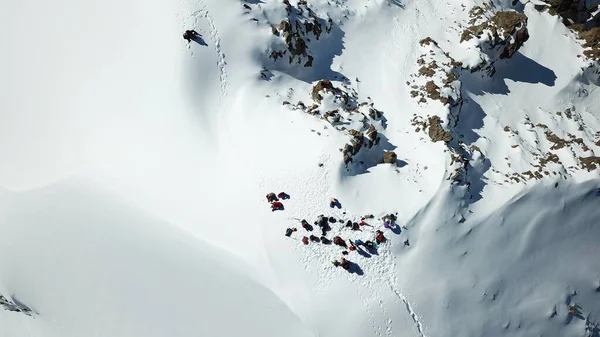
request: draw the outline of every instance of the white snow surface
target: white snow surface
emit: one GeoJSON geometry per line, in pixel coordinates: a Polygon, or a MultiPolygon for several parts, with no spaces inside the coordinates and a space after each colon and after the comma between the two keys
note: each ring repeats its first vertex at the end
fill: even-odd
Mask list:
{"type": "MultiPolygon", "coordinates": [[[[520,10],[528,16],[529,39],[511,59],[496,61],[494,77],[463,72],[451,90],[463,98],[456,138],[481,150],[470,169],[470,187],[452,184],[449,148],[411,125],[413,117],[438,115],[447,124],[449,111],[439,102],[421,104],[411,97],[407,81],[419,70],[420,40],[431,36],[455,60],[467,61],[472,55],[459,44],[460,30],[455,22],[468,20],[467,10],[482,1],[388,0],[308,0],[315,17],[333,21],[332,33],[322,32],[323,40],[311,40],[307,45],[315,59],[313,68],[268,58],[271,49],[284,43],[270,31],[286,16],[285,4],[274,0],[192,0],[151,2],[136,0],[87,2],[64,0],[49,2],[25,0],[6,4],[0,14],[2,40],[0,122],[0,295],[31,310],[31,315],[0,309],[0,336],[324,336],[397,336],[401,337],[482,336],[599,336],[592,326],[600,323],[600,170],[582,170],[579,158],[600,154],[600,92],[574,35],[555,17],[534,10],[533,3],[511,7],[511,1],[495,1],[494,9],[520,10]],[[312,105],[311,88],[322,78],[356,92],[358,102],[371,102],[386,118],[376,131],[385,137],[380,146],[361,150],[366,162],[346,169],[340,149],[351,140],[348,133],[317,117],[281,104],[285,101],[312,105]],[[312,224],[319,214],[357,222],[368,213],[375,216],[358,232],[333,222],[328,238],[372,240],[378,228],[389,240],[378,247],[377,255],[350,251],[351,271],[335,267],[330,261],[341,258],[341,247],[302,242],[301,218],[312,224]],[[543,179],[510,179],[511,174],[537,170],[539,159],[552,151],[561,162],[547,162],[543,179]],[[282,211],[271,212],[264,195],[284,191],[291,196],[282,211]],[[563,139],[581,138],[588,149],[575,143],[554,150],[547,131],[563,139]],[[188,28],[202,33],[202,41],[187,44],[180,36],[188,28]],[[384,149],[398,154],[399,165],[378,163],[384,149]],[[398,228],[383,229],[382,215],[397,213],[398,228]],[[331,196],[340,200],[341,209],[328,207],[331,196]],[[290,238],[283,235],[287,227],[299,228],[290,238]],[[576,305],[578,314],[569,314],[568,305],[576,305]]],[[[324,95],[322,112],[338,108],[331,95],[324,95]]]]}

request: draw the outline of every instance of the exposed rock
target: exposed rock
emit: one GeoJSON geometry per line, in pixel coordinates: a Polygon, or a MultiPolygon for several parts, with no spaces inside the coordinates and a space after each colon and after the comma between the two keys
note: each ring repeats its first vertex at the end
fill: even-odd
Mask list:
{"type": "Polygon", "coordinates": [[[23,304],[17,303],[8,299],[2,295],[0,295],[0,307],[4,308],[6,310],[15,312],[19,312],[27,315],[30,316],[32,315],[32,310],[23,304]]]}
{"type": "Polygon", "coordinates": [[[591,16],[598,10],[598,2],[586,0],[577,1],[557,0],[542,0],[549,5],[546,8],[551,15],[557,15],[561,17],[564,25],[571,29],[578,35],[581,40],[585,41],[583,47],[588,48],[583,53],[588,58],[596,61],[600,60],[600,15],[591,16]]]}
{"type": "Polygon", "coordinates": [[[377,137],[377,131],[374,125],[372,124],[371,123],[367,132],[367,137],[372,140],[375,140],[377,137]]]}
{"type": "Polygon", "coordinates": [[[286,7],[287,18],[281,21],[277,27],[273,26],[271,29],[273,34],[280,37],[283,43],[282,47],[271,52],[270,57],[276,61],[280,58],[287,52],[289,65],[296,64],[306,67],[312,67],[315,56],[309,49],[309,41],[318,42],[324,32],[330,34],[334,22],[330,19],[326,20],[318,16],[311,8],[306,1],[299,1],[295,7],[288,1],[284,3],[286,7]]]}
{"type": "Polygon", "coordinates": [[[419,41],[419,44],[422,46],[426,46],[432,44],[436,46],[438,46],[437,42],[430,37],[427,37],[419,41]]]}
{"type": "Polygon", "coordinates": [[[597,169],[600,165],[600,157],[595,156],[591,156],[589,157],[579,157],[579,160],[582,168],[587,170],[588,171],[592,171],[597,169]]]}
{"type": "Polygon", "coordinates": [[[444,105],[448,104],[451,107],[455,106],[461,102],[460,85],[455,67],[457,63],[448,54],[443,52],[435,41],[430,38],[420,40],[422,57],[417,61],[421,66],[416,74],[412,75],[414,84],[410,86],[413,89],[419,89],[410,91],[411,96],[421,103],[427,102],[427,98],[440,101],[444,105]]]}
{"type": "Polygon", "coordinates": [[[370,109],[369,107],[369,116],[370,118],[375,120],[376,119],[380,119],[383,115],[382,111],[376,109],[371,107],[370,109]]]}
{"type": "Polygon", "coordinates": [[[312,99],[317,103],[321,103],[322,97],[320,94],[321,91],[327,91],[332,92],[334,88],[332,83],[328,80],[319,80],[315,86],[313,86],[312,93],[312,99]]]}
{"type": "Polygon", "coordinates": [[[445,130],[441,125],[441,121],[438,116],[434,116],[429,118],[428,128],[429,127],[428,132],[429,136],[433,142],[443,141],[448,142],[452,140],[452,136],[450,132],[445,130]]]}
{"type": "Polygon", "coordinates": [[[492,13],[492,8],[488,5],[482,7],[476,6],[471,9],[470,14],[471,18],[470,25],[462,32],[460,42],[476,39],[476,47],[480,52],[480,57],[481,61],[476,65],[471,67],[472,71],[484,70],[491,76],[495,71],[493,65],[498,59],[509,58],[527,41],[529,37],[527,27],[528,17],[524,14],[512,11],[507,11],[492,13]]]}
{"type": "Polygon", "coordinates": [[[391,151],[388,151],[384,153],[383,160],[384,163],[392,164],[396,164],[397,162],[397,156],[395,152],[391,151]]]}

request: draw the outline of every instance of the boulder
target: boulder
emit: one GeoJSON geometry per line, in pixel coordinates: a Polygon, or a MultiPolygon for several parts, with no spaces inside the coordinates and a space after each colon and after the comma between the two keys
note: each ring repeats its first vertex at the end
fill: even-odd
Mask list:
{"type": "Polygon", "coordinates": [[[397,162],[397,156],[395,152],[391,151],[388,151],[384,153],[383,160],[384,163],[392,164],[396,164],[397,162]]]}

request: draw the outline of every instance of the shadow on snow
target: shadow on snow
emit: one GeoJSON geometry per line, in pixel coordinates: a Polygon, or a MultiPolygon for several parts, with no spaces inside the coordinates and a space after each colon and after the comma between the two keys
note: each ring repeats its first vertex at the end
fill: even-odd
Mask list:
{"type": "Polygon", "coordinates": [[[496,94],[507,95],[511,92],[505,80],[510,80],[521,83],[540,84],[548,86],[554,86],[557,78],[554,72],[550,69],[525,56],[518,52],[510,59],[497,61],[494,65],[497,72],[490,78],[478,72],[472,73],[464,71],[461,75],[463,103],[459,108],[457,123],[453,128],[453,140],[448,144],[458,152],[464,154],[468,162],[465,173],[462,180],[469,184],[469,198],[466,203],[475,203],[481,199],[481,194],[487,183],[484,175],[491,167],[491,162],[487,157],[477,164],[473,165],[474,161],[470,156],[475,151],[467,151],[458,143],[461,142],[468,146],[473,145],[482,137],[476,132],[483,127],[486,114],[482,107],[476,100],[476,96],[481,96],[487,94],[496,94]]]}

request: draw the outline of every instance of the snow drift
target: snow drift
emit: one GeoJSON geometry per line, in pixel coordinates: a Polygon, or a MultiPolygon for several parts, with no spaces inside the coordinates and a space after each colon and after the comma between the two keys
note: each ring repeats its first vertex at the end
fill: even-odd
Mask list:
{"type": "Polygon", "coordinates": [[[208,335],[217,331],[224,336],[242,336],[250,330],[264,336],[313,336],[311,332],[293,312],[271,292],[258,283],[256,277],[243,262],[205,242],[194,239],[171,225],[148,215],[107,192],[79,181],[64,181],[49,187],[24,193],[2,192],[0,229],[3,234],[0,240],[0,272],[3,276],[1,285],[2,293],[9,294],[36,311],[35,317],[20,317],[13,325],[11,318],[17,318],[17,312],[8,317],[3,313],[2,334],[13,336],[29,334],[35,336],[127,336],[208,335]]]}

